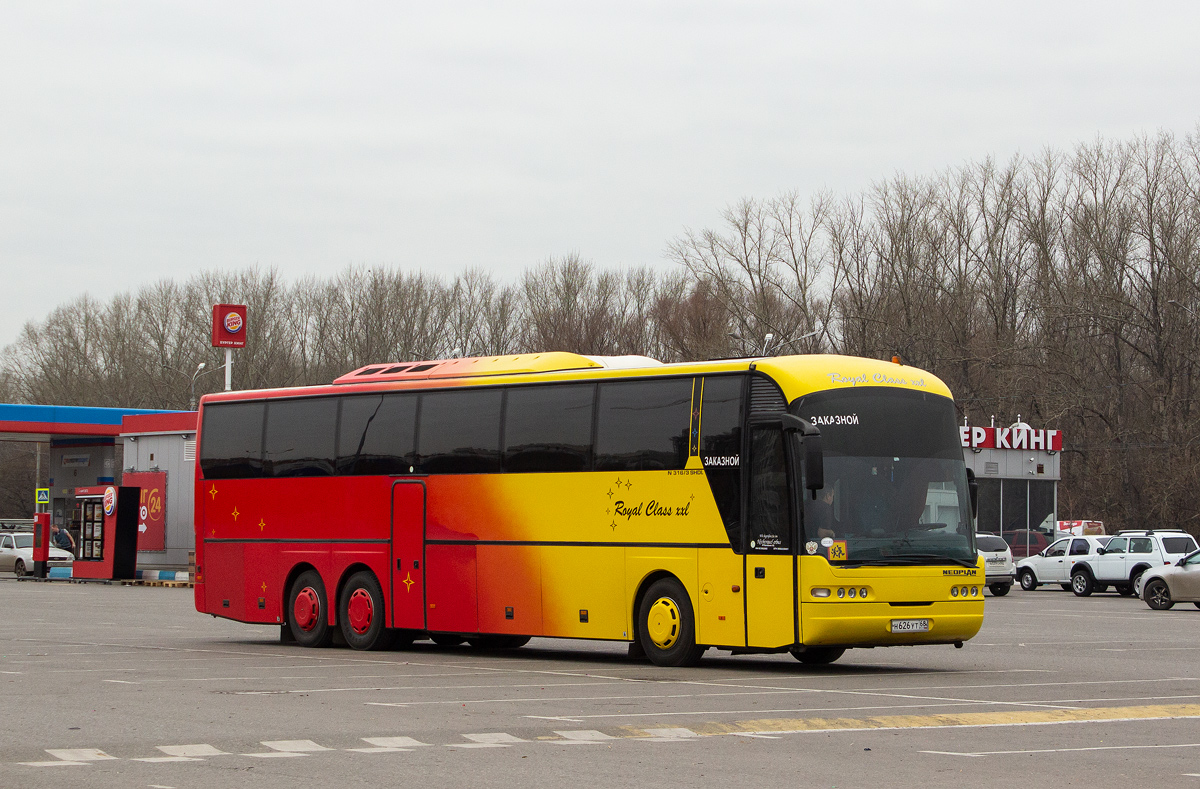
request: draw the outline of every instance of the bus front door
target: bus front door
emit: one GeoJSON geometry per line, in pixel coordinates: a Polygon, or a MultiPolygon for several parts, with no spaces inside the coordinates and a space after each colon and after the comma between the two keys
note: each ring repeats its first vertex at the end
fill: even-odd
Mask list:
{"type": "Polygon", "coordinates": [[[746,619],[747,647],[773,648],[787,647],[796,642],[798,627],[795,596],[795,560],[793,548],[793,523],[785,435],[778,427],[752,426],[750,438],[750,457],[745,565],[746,619]]]}
{"type": "Polygon", "coordinates": [[[424,538],[425,504],[425,485],[418,481],[398,481],[392,487],[392,576],[391,591],[393,628],[425,630],[424,538]]]}

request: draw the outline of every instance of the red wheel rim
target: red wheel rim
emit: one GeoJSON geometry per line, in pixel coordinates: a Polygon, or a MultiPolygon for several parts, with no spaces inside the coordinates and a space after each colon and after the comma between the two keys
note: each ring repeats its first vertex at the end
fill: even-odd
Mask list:
{"type": "Polygon", "coordinates": [[[352,592],[348,604],[348,615],[351,628],[358,634],[364,634],[370,629],[373,619],[373,602],[370,594],[365,590],[360,588],[352,592]]]}
{"type": "Polygon", "coordinates": [[[301,630],[309,632],[316,626],[320,619],[320,597],[312,587],[305,587],[297,595],[294,605],[294,621],[301,630]]]}

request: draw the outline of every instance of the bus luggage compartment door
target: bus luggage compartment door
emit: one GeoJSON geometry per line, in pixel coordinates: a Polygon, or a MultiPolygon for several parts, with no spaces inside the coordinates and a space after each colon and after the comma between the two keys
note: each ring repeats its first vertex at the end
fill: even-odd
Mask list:
{"type": "Polygon", "coordinates": [[[425,629],[425,564],[424,547],[425,485],[418,481],[394,483],[392,490],[392,577],[391,590],[393,627],[411,629],[425,629]]]}

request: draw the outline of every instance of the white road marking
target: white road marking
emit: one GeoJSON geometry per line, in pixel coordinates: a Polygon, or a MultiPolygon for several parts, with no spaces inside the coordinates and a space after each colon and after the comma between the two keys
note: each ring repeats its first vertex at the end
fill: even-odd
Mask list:
{"type": "Polygon", "coordinates": [[[203,761],[203,759],[194,757],[178,756],[166,756],[162,757],[155,757],[135,758],[130,760],[147,763],[167,763],[184,762],[203,761]]]}
{"type": "Polygon", "coordinates": [[[101,680],[106,683],[123,684],[128,684],[132,685],[141,683],[134,681],[129,681],[109,679],[101,680]]]}
{"type": "Polygon", "coordinates": [[[412,749],[406,748],[372,747],[361,747],[359,748],[347,748],[346,751],[371,754],[392,753],[411,752],[412,749]]]}
{"type": "Polygon", "coordinates": [[[99,749],[46,749],[46,752],[58,759],[66,761],[81,762],[87,762],[107,760],[114,760],[117,758],[110,755],[99,749]]]}
{"type": "Polygon", "coordinates": [[[270,751],[266,752],[245,753],[241,755],[258,758],[277,758],[300,757],[304,757],[308,755],[307,753],[270,751]]]}
{"type": "Polygon", "coordinates": [[[383,748],[406,748],[428,746],[429,744],[404,736],[398,736],[394,737],[373,737],[361,738],[363,741],[375,746],[383,748]]]}
{"type": "Polygon", "coordinates": [[[641,741],[685,741],[698,739],[699,735],[687,728],[648,728],[642,730],[651,735],[649,738],[637,738],[641,741]]]}
{"type": "Polygon", "coordinates": [[[562,722],[583,722],[583,719],[563,716],[539,716],[527,715],[522,717],[533,719],[557,721],[562,722]]]}
{"type": "Polygon", "coordinates": [[[1102,746],[1050,749],[1009,750],[1005,751],[983,752],[955,752],[933,751],[918,751],[922,753],[941,755],[972,757],[977,757],[997,755],[1011,755],[1080,752],[1119,750],[1165,749],[1180,748],[1193,748],[1200,747],[1200,743],[1190,743],[1186,744],[1158,744],[1136,745],[1102,746]]]}
{"type": "Polygon", "coordinates": [[[554,732],[565,739],[548,740],[549,744],[564,745],[603,745],[607,742],[619,739],[595,730],[566,730],[554,732]]]}
{"type": "Polygon", "coordinates": [[[228,755],[228,753],[220,750],[208,744],[189,744],[187,745],[155,746],[157,749],[170,756],[189,757],[207,757],[223,755],[228,755]]]}
{"type": "Polygon", "coordinates": [[[493,744],[512,744],[530,742],[506,733],[478,733],[476,734],[463,734],[464,737],[476,743],[493,744]]]}
{"type": "Polygon", "coordinates": [[[756,733],[738,732],[734,732],[734,736],[741,736],[751,738],[774,739],[781,739],[781,737],[774,735],[769,735],[756,733]]]}
{"type": "Polygon", "coordinates": [[[262,745],[276,751],[292,753],[304,753],[333,750],[315,743],[311,740],[303,739],[301,740],[261,741],[262,745]]]}
{"type": "Polygon", "coordinates": [[[74,766],[88,766],[90,762],[55,760],[57,761],[29,762],[24,762],[18,763],[24,766],[39,767],[74,766]]]}

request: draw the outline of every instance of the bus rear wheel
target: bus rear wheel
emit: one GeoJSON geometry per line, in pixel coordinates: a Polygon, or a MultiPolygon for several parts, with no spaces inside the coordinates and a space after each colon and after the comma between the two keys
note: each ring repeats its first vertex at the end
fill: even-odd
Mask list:
{"type": "Polygon", "coordinates": [[[293,583],[288,596],[288,625],[296,643],[306,647],[328,647],[332,642],[333,632],[328,623],[328,599],[320,576],[315,570],[307,570],[297,577],[293,583]]]}
{"type": "Polygon", "coordinates": [[[827,647],[811,647],[804,649],[794,649],[790,652],[797,660],[806,665],[828,665],[839,659],[845,652],[845,648],[827,647]]]}
{"type": "Polygon", "coordinates": [[[385,648],[389,641],[382,590],[378,581],[370,571],[363,570],[355,573],[345,583],[340,596],[338,616],[342,634],[349,646],[357,650],[371,650],[385,648]]]}
{"type": "Polygon", "coordinates": [[[653,583],[642,598],[638,614],[638,637],[647,657],[656,665],[673,667],[696,665],[706,648],[695,643],[695,622],[690,598],[682,585],[675,578],[663,578],[653,583]]]}

